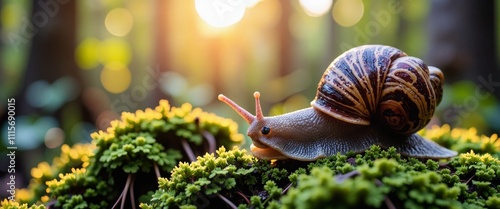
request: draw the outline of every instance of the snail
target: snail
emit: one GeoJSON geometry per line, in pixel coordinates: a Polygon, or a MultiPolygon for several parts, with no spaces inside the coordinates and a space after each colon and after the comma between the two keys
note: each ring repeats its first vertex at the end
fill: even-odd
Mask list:
{"type": "Polygon", "coordinates": [[[378,145],[384,148],[395,147],[400,154],[413,157],[438,159],[455,157],[457,153],[421,136],[415,133],[427,125],[442,97],[442,88],[444,77],[441,71],[435,67],[427,67],[422,60],[407,55],[402,51],[393,47],[381,45],[365,45],[350,49],[339,56],[327,68],[319,82],[316,95],[310,107],[281,115],[264,118],[260,104],[260,93],[255,91],[256,116],[250,113],[222,94],[217,97],[233,109],[250,124],[247,134],[252,140],[251,151],[254,156],[261,159],[293,159],[303,161],[311,161],[340,153],[344,154],[350,152],[360,153],[366,150],[372,145],[378,145]]]}

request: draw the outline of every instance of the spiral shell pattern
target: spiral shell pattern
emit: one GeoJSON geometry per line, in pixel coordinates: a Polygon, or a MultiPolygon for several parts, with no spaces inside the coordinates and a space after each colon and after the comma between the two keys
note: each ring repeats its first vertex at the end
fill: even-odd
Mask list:
{"type": "Polygon", "coordinates": [[[395,132],[407,135],[414,133],[422,128],[429,122],[442,95],[443,75],[438,68],[433,67],[429,70],[422,60],[408,56],[400,50],[392,47],[380,45],[367,45],[348,50],[333,61],[324,73],[319,83],[316,98],[311,104],[315,108],[340,120],[355,124],[368,125],[373,123],[377,125],[379,124],[395,132]]]}

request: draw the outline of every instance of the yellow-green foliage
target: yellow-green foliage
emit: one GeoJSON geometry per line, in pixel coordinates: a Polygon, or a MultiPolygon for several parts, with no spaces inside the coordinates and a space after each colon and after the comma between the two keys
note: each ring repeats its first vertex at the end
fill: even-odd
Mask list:
{"type": "Polygon", "coordinates": [[[4,200],[0,202],[0,205],[2,209],[45,209],[47,208],[43,205],[31,205],[29,207],[27,203],[22,204],[15,201],[10,201],[6,199],[4,199],[4,200]]]}
{"type": "Polygon", "coordinates": [[[195,206],[198,200],[207,198],[216,194],[229,192],[235,187],[237,182],[241,182],[240,186],[254,185],[257,181],[255,176],[250,175],[255,169],[251,167],[257,160],[257,159],[236,147],[229,151],[222,147],[216,152],[218,158],[213,154],[206,154],[202,157],[198,157],[197,161],[190,163],[185,163],[181,162],[178,166],[173,169],[170,179],[164,178],[159,179],[159,189],[153,196],[151,205],[144,204],[140,207],[147,208],[158,208],[176,206],[195,206]]]}
{"type": "Polygon", "coordinates": [[[235,149],[228,151],[221,149],[217,152],[220,156],[206,155],[191,164],[181,163],[173,170],[171,178],[163,178],[159,180],[159,188],[152,197],[151,203],[141,204],[141,208],[146,209],[172,207],[225,207],[227,203],[224,198],[241,208],[408,208],[498,208],[500,200],[500,161],[488,154],[479,155],[472,152],[461,154],[447,163],[400,156],[393,147],[385,150],[377,146],[373,146],[363,154],[340,154],[296,167],[294,161],[272,164],[268,161],[257,160],[243,150],[235,149]],[[283,169],[287,172],[268,172],[273,169],[283,169]],[[259,182],[265,175],[269,179],[265,182],[259,182]],[[282,181],[283,175],[288,176],[288,181],[282,181]],[[291,189],[284,189],[292,184],[291,189]]]}
{"type": "Polygon", "coordinates": [[[202,136],[196,133],[200,130],[206,130],[213,134],[218,139],[222,141],[227,140],[226,143],[233,142],[242,142],[243,136],[237,132],[237,124],[230,119],[219,117],[212,113],[203,112],[200,108],[193,109],[191,104],[186,103],[179,107],[171,107],[167,100],[161,100],[155,109],[148,108],[144,110],[138,110],[134,113],[124,112],[121,116],[121,120],[116,120],[111,122],[111,126],[105,131],[99,131],[91,135],[93,139],[97,141],[98,146],[105,146],[110,144],[120,136],[133,132],[141,132],[156,133],[173,131],[177,136],[186,138],[199,145],[202,141],[202,136]]]}
{"type": "Polygon", "coordinates": [[[233,121],[229,119],[219,117],[211,113],[204,112],[199,108],[193,109],[191,105],[186,103],[179,107],[170,107],[167,100],[161,100],[159,106],[153,109],[139,110],[134,113],[130,113],[126,112],[122,113],[121,120],[112,121],[110,126],[105,133],[103,130],[92,134],[91,135],[98,147],[92,164],[89,169],[97,175],[102,169],[113,170],[120,168],[126,173],[135,173],[140,169],[144,172],[149,172],[156,163],[163,171],[169,172],[177,163],[182,157],[179,151],[181,140],[185,140],[194,145],[193,149],[197,150],[200,154],[208,151],[201,148],[203,141],[202,131],[207,131],[217,139],[218,146],[223,145],[231,146],[237,143],[242,142],[243,136],[237,132],[237,124],[233,121]]]}
{"type": "Polygon", "coordinates": [[[60,156],[54,158],[51,164],[44,162],[39,163],[37,167],[31,169],[31,174],[32,178],[28,187],[29,188],[18,189],[16,192],[16,201],[23,203],[46,203],[50,200],[46,192],[47,185],[44,183],[55,178],[60,174],[71,172],[71,169],[76,168],[86,168],[89,164],[89,158],[92,154],[92,150],[95,149],[95,145],[91,144],[76,144],[71,147],[67,145],[63,145],[61,148],[61,152],[60,156]]]}
{"type": "MultiPolygon", "coordinates": [[[[237,124],[232,120],[219,117],[211,113],[204,112],[199,108],[193,109],[191,105],[186,103],[180,107],[171,107],[166,100],[161,100],[159,105],[153,109],[139,110],[134,113],[123,112],[120,120],[112,121],[110,127],[105,131],[99,131],[90,135],[93,139],[93,145],[78,145],[72,148],[63,145],[61,157],[55,159],[51,166],[44,162],[32,170],[33,179],[32,184],[28,189],[20,190],[17,196],[20,202],[34,202],[49,203],[58,208],[108,208],[119,199],[120,192],[132,187],[131,191],[141,191],[134,197],[139,197],[157,188],[157,175],[169,176],[170,172],[180,160],[188,160],[180,141],[185,141],[195,154],[205,154],[209,143],[217,147],[222,145],[233,146],[242,143],[243,136],[237,132],[237,124]],[[134,185],[135,176],[140,176],[140,183],[134,185]],[[207,136],[216,140],[208,142],[207,136]]],[[[135,202],[140,202],[136,198],[135,202]]]]}
{"type": "Polygon", "coordinates": [[[424,129],[419,132],[419,134],[455,151],[459,153],[463,153],[468,152],[471,150],[479,154],[484,154],[489,153],[495,157],[500,158],[500,140],[497,133],[490,136],[478,135],[477,130],[473,128],[466,129],[458,128],[451,129],[449,125],[446,124],[442,126],[434,126],[430,129],[424,129]]]}

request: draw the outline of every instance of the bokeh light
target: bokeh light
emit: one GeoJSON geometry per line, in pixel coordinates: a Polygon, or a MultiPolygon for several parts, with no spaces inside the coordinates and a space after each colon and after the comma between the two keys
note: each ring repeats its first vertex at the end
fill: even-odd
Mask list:
{"type": "Polygon", "coordinates": [[[363,16],[364,12],[364,5],[362,1],[363,0],[337,0],[334,5],[332,11],[333,19],[340,25],[344,27],[350,27],[354,25],[360,21],[363,16]]]}
{"type": "Polygon", "coordinates": [[[47,81],[41,80],[34,82],[30,85],[28,87],[26,94],[26,99],[31,106],[36,107],[43,107],[48,105],[57,95],[54,95],[54,92],[51,90],[50,85],[47,81]]]}
{"type": "Polygon", "coordinates": [[[16,26],[20,25],[21,19],[16,17],[23,15],[22,8],[21,8],[16,4],[11,4],[5,3],[3,7],[0,12],[1,22],[2,27],[4,27],[8,29],[12,29],[18,27],[16,26]]]}
{"type": "Polygon", "coordinates": [[[109,110],[107,110],[102,112],[97,116],[95,124],[97,129],[104,130],[106,130],[110,125],[111,121],[118,119],[118,116],[113,112],[109,110]]]}
{"type": "Polygon", "coordinates": [[[201,18],[203,20],[208,24],[215,27],[226,27],[234,24],[240,21],[244,16],[247,4],[244,0],[221,1],[219,0],[195,0],[195,7],[198,14],[201,18]]]}
{"type": "Polygon", "coordinates": [[[310,16],[314,17],[318,17],[323,15],[327,13],[331,7],[331,6],[333,2],[332,0],[299,0],[299,3],[303,10],[310,16]]]}
{"type": "Polygon", "coordinates": [[[45,144],[47,148],[52,149],[53,149],[60,146],[64,142],[65,136],[64,132],[61,128],[53,127],[55,128],[51,128],[46,132],[45,137],[45,144]]]}
{"type": "Polygon", "coordinates": [[[116,94],[121,93],[126,90],[127,90],[130,85],[131,81],[131,73],[129,69],[124,65],[120,63],[110,63],[106,65],[105,66],[102,71],[100,76],[101,82],[104,88],[108,91],[116,94]]]}
{"type": "Polygon", "coordinates": [[[101,64],[106,65],[109,63],[120,63],[124,65],[128,65],[130,62],[132,54],[131,55],[131,50],[130,46],[128,42],[121,38],[109,38],[103,41],[102,41],[100,45],[99,46],[99,54],[98,58],[100,59],[101,64]]]}
{"type": "Polygon", "coordinates": [[[39,80],[29,85],[26,94],[26,99],[31,106],[41,108],[48,111],[54,111],[61,107],[64,103],[72,100],[76,98],[79,94],[79,87],[75,84],[77,83],[72,77],[67,76],[58,79],[53,83],[51,84],[44,80],[39,80]]]}
{"type": "Polygon", "coordinates": [[[189,89],[187,93],[188,97],[188,101],[190,101],[193,105],[198,106],[202,106],[206,105],[211,102],[215,97],[216,99],[215,91],[213,87],[213,86],[208,83],[204,83],[195,86],[189,89]]]}
{"type": "Polygon", "coordinates": [[[124,36],[128,34],[132,28],[133,26],[133,18],[129,10],[122,8],[117,8],[112,10],[106,15],[105,22],[106,29],[112,34],[116,36],[124,36]]]}
{"type": "Polygon", "coordinates": [[[96,68],[99,64],[98,56],[99,54],[99,48],[100,42],[98,39],[94,38],[86,38],[78,45],[75,51],[75,59],[78,66],[79,68],[87,70],[96,68]]]}
{"type": "MultiPolygon", "coordinates": [[[[35,167],[31,169],[31,174],[33,178],[41,178],[43,175],[43,170],[37,167],[35,167]]],[[[40,164],[47,165],[46,163],[42,163],[40,164]]]]}
{"type": "MultiPolygon", "coordinates": [[[[53,117],[49,116],[37,117],[26,116],[22,116],[16,117],[16,130],[23,130],[16,132],[16,147],[21,150],[31,150],[36,148],[40,146],[44,142],[45,136],[48,130],[54,127],[59,127],[59,122],[53,117]]],[[[7,123],[4,123],[4,126],[2,130],[7,130],[7,123]]],[[[6,139],[3,144],[8,146],[6,139]]],[[[5,132],[2,133],[6,134],[5,132]]]]}
{"type": "Polygon", "coordinates": [[[187,88],[188,84],[185,78],[180,74],[176,72],[172,71],[173,72],[166,72],[161,74],[159,78],[159,82],[161,90],[168,95],[177,96],[182,95],[180,94],[184,93],[187,88]]]}

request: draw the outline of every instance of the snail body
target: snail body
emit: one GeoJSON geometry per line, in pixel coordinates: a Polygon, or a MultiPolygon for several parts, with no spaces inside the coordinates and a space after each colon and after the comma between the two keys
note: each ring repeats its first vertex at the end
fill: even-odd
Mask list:
{"type": "Polygon", "coordinates": [[[441,71],[434,67],[427,67],[420,59],[408,56],[400,50],[392,47],[380,45],[365,45],[347,51],[335,59],[325,71],[318,85],[316,97],[311,103],[311,107],[277,116],[269,117],[264,117],[260,105],[260,93],[254,93],[256,104],[256,116],[251,114],[223,95],[219,95],[219,99],[227,104],[240,114],[250,125],[246,134],[254,141],[251,147],[252,155],[262,159],[284,159],[288,158],[305,161],[309,161],[341,153],[354,152],[358,153],[368,149],[372,145],[376,144],[386,148],[392,146],[396,147],[397,151],[404,155],[423,158],[449,158],[458,154],[416,134],[414,134],[429,122],[442,96],[442,88],[444,77],[441,71]]]}

